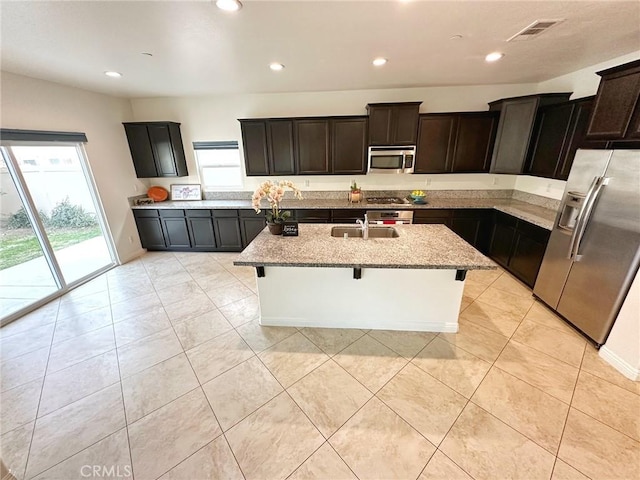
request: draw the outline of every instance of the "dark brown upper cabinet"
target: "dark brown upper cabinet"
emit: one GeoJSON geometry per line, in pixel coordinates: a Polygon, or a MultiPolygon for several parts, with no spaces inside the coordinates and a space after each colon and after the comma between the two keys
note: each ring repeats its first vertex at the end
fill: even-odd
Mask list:
{"type": "Polygon", "coordinates": [[[499,100],[489,103],[490,111],[500,111],[500,116],[490,168],[490,173],[519,174],[523,172],[530,142],[538,109],[545,106],[568,101],[571,93],[556,93],[532,95],[499,100]]]}
{"type": "Polygon", "coordinates": [[[367,127],[368,123],[366,117],[354,117],[350,118],[336,118],[330,120],[331,132],[331,171],[335,174],[366,174],[367,145],[367,127]]]}
{"type": "Polygon", "coordinates": [[[169,122],[128,122],[123,123],[137,177],[142,178],[165,177],[176,177],[187,176],[188,174],[179,123],[169,122]]]}
{"type": "Polygon", "coordinates": [[[640,140],[640,59],[612,68],[597,72],[601,79],[594,103],[592,114],[587,132],[586,138],[594,140],[640,140]]]}
{"type": "Polygon", "coordinates": [[[248,176],[265,175],[286,175],[295,174],[294,128],[292,119],[279,119],[269,120],[261,119],[259,120],[240,120],[241,125],[246,172],[248,176]]]}
{"type": "Polygon", "coordinates": [[[484,172],[488,171],[490,158],[494,143],[499,113],[490,112],[472,112],[437,114],[420,114],[415,168],[413,173],[441,173],[484,172]]]}
{"type": "Polygon", "coordinates": [[[457,128],[457,116],[454,114],[425,114],[419,116],[418,136],[415,166],[414,167],[414,173],[441,173],[450,172],[457,128]]]}
{"type": "Polygon", "coordinates": [[[568,176],[576,151],[580,146],[584,146],[584,138],[593,100],[593,96],[568,102],[541,107],[538,112],[527,165],[526,172],[531,175],[566,180],[568,176]]]}
{"type": "Polygon", "coordinates": [[[374,146],[399,145],[416,145],[419,115],[419,107],[422,102],[405,102],[403,103],[376,103],[367,105],[367,109],[369,117],[369,145],[374,146]]]}
{"type": "Polygon", "coordinates": [[[326,174],[330,173],[329,152],[330,154],[329,141],[329,119],[317,118],[319,119],[296,119],[295,122],[297,163],[298,167],[298,174],[326,174]]]}

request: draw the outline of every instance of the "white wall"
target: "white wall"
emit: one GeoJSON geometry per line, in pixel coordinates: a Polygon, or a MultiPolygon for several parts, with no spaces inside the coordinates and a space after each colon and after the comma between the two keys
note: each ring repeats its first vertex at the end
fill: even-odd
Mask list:
{"type": "MultiPolygon", "coordinates": [[[[365,115],[367,103],[383,102],[422,101],[420,112],[482,111],[488,109],[488,102],[506,97],[535,93],[537,86],[533,84],[467,86],[325,92],[270,94],[254,94],[192,97],[148,98],[131,99],[135,121],[151,121],[170,120],[180,122],[190,176],[179,180],[185,183],[200,183],[191,144],[195,141],[237,140],[242,145],[239,118],[346,115],[365,115]]],[[[293,180],[305,190],[346,190],[351,180],[356,179],[366,189],[512,189],[515,183],[515,176],[483,174],[455,175],[371,175],[338,177],[334,176],[297,176],[293,180]]],[[[243,190],[250,191],[267,177],[245,177],[243,190]]],[[[173,181],[166,179],[155,179],[147,183],[168,187],[173,181]]]]}
{"type": "Polygon", "coordinates": [[[640,381],[640,272],[637,273],[623,305],[605,345],[600,350],[600,355],[625,375],[633,380],[640,381]]]}
{"type": "Polygon", "coordinates": [[[139,253],[141,248],[135,224],[127,198],[144,190],[144,185],[136,179],[122,123],[132,119],[131,103],[127,100],[108,96],[1,71],[0,78],[1,114],[0,125],[5,128],[60,131],[75,131],[87,133],[86,150],[91,168],[120,260],[125,262],[139,253]]]}
{"type": "Polygon", "coordinates": [[[639,51],[622,56],[582,69],[539,83],[537,89],[537,93],[545,93],[565,91],[569,91],[573,92],[571,99],[580,98],[596,94],[601,76],[596,75],[596,72],[632,61],[640,58],[640,49],[639,51]]]}

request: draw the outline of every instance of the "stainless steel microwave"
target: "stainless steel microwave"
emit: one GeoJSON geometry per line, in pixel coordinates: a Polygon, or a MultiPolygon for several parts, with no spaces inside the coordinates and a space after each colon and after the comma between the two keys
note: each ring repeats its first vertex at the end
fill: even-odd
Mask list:
{"type": "Polygon", "coordinates": [[[403,173],[413,173],[414,168],[416,146],[373,146],[369,147],[368,164],[368,173],[390,173],[394,174],[403,173]]]}

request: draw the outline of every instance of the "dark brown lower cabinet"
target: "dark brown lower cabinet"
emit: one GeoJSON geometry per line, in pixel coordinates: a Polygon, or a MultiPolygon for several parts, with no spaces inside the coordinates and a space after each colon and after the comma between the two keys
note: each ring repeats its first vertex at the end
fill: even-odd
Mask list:
{"type": "Polygon", "coordinates": [[[150,250],[162,250],[166,249],[165,239],[158,210],[134,210],[134,216],[142,245],[144,247],[150,250]]]}
{"type": "Polygon", "coordinates": [[[480,251],[486,254],[488,251],[492,220],[492,210],[486,209],[465,209],[463,210],[454,210],[452,216],[450,228],[457,234],[480,251]]]}
{"type": "Polygon", "coordinates": [[[212,210],[217,251],[239,251],[243,248],[241,235],[240,222],[237,210],[212,210]]]}
{"type": "Polygon", "coordinates": [[[300,223],[329,223],[331,218],[331,210],[327,209],[300,209],[296,210],[291,210],[291,219],[299,222],[300,223]]]}
{"type": "Polygon", "coordinates": [[[165,241],[167,248],[177,248],[181,249],[186,248],[191,248],[191,244],[187,221],[184,210],[160,210],[160,216],[164,233],[165,241]]]}
{"type": "Polygon", "coordinates": [[[266,221],[264,213],[258,214],[253,210],[240,210],[239,213],[241,237],[243,247],[245,247],[266,227],[266,221]]]}
{"type": "Polygon", "coordinates": [[[356,223],[357,219],[364,220],[364,216],[367,210],[361,209],[334,209],[331,213],[331,221],[334,223],[356,223]]]}
{"type": "Polygon", "coordinates": [[[498,263],[529,286],[533,287],[542,261],[550,233],[548,230],[518,219],[501,212],[494,212],[494,221],[488,255],[498,263]]]}
{"type": "Polygon", "coordinates": [[[425,209],[423,210],[418,210],[414,211],[413,223],[418,224],[444,224],[449,227],[451,226],[451,222],[452,210],[442,209],[425,209]]]}

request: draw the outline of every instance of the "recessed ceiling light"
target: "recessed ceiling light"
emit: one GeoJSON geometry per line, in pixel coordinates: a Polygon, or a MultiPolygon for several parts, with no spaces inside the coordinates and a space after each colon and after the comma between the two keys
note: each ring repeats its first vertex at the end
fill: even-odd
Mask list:
{"type": "Polygon", "coordinates": [[[216,5],[219,9],[227,11],[236,11],[242,8],[242,3],[238,0],[216,0],[216,5]]]}
{"type": "Polygon", "coordinates": [[[372,63],[373,63],[374,66],[380,66],[384,65],[389,61],[385,58],[379,57],[380,58],[375,58],[372,63]]]}
{"type": "Polygon", "coordinates": [[[269,65],[269,68],[274,71],[280,71],[284,69],[284,65],[283,64],[274,62],[269,65]]]}
{"type": "Polygon", "coordinates": [[[122,77],[122,74],[118,72],[114,71],[105,71],[104,73],[105,75],[113,78],[117,78],[122,77]]]}
{"type": "Polygon", "coordinates": [[[494,62],[501,59],[503,56],[504,58],[504,53],[498,52],[492,52],[485,57],[485,60],[488,62],[494,62]]]}

